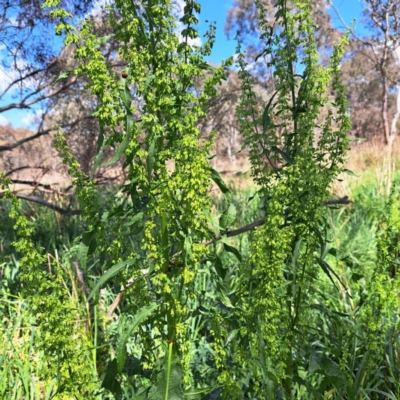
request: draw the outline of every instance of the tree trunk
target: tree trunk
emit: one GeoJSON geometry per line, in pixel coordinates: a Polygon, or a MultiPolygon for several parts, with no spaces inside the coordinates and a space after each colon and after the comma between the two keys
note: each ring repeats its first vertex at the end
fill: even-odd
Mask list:
{"type": "Polygon", "coordinates": [[[399,84],[395,87],[397,88],[396,107],[396,112],[392,120],[390,134],[390,143],[391,145],[396,136],[397,132],[397,123],[400,116],[400,84],[399,84]]]}
{"type": "Polygon", "coordinates": [[[390,133],[388,117],[388,80],[387,76],[386,71],[383,66],[383,68],[381,68],[383,80],[382,102],[381,114],[382,118],[383,127],[384,133],[384,142],[387,146],[390,142],[390,133]]]}

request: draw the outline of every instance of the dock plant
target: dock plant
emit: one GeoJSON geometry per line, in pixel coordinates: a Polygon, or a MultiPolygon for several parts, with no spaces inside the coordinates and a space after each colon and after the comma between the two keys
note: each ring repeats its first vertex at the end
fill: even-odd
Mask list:
{"type": "MultiPolygon", "coordinates": [[[[196,27],[201,7],[196,0],[185,0],[178,27],[170,0],[116,0],[106,7],[110,36],[96,37],[90,18],[75,27],[67,22],[72,16],[59,6],[59,0],[46,0],[43,4],[59,22],[55,33],[65,35],[65,44],[74,44],[78,66],[59,77],[84,75],[89,83],[81,90],[88,90],[97,100],[96,116],[100,128],[92,174],[85,174],[66,144],[61,128],[56,135],[56,145],[75,186],[86,228],[74,241],[75,272],[80,284],[74,286],[77,296],[70,296],[65,271],[57,260],[50,261],[30,239],[33,227],[19,211],[18,201],[9,190],[17,240],[14,246],[23,256],[20,262],[23,297],[35,323],[35,346],[47,362],[36,373],[39,380],[52,383],[49,398],[107,398],[112,395],[117,399],[287,399],[364,398],[361,393],[385,393],[381,386],[369,387],[364,378],[374,371],[375,360],[383,357],[381,338],[398,326],[393,318],[386,333],[380,332],[380,321],[395,311],[399,279],[389,280],[385,272],[396,269],[390,256],[399,251],[395,184],[392,192],[385,234],[378,240],[378,263],[366,295],[359,302],[357,312],[341,321],[347,345],[340,348],[318,339],[318,322],[330,307],[320,290],[321,279],[327,281],[333,293],[346,286],[329,260],[339,263],[336,250],[330,246],[327,207],[337,207],[340,201],[330,199],[331,185],[345,169],[350,122],[345,90],[340,79],[340,65],[348,40],[348,33],[332,46],[329,63],[323,62],[317,50],[309,0],[276,0],[275,24],[269,26],[261,0],[256,0],[263,51],[254,62],[264,59],[272,75],[274,90],[266,104],[258,104],[253,89],[254,81],[239,42],[235,66],[242,83],[237,118],[250,157],[252,178],[258,190],[248,202],[258,202],[258,221],[243,227],[237,226],[237,212],[232,193],[209,162],[218,131],[201,138],[198,120],[207,117],[208,105],[233,63],[233,57],[214,67],[207,62],[215,40],[215,26],[211,24],[202,44],[194,44],[199,37],[196,27]],[[96,169],[118,163],[128,178],[101,203],[93,176],[96,169]],[[356,318],[365,325],[365,362],[350,369],[350,351],[361,357],[351,335],[356,318]],[[118,59],[124,62],[118,73],[107,64],[101,48],[111,40],[118,42],[118,59]],[[225,209],[216,217],[210,193],[212,184],[217,185],[224,197],[225,209]],[[247,254],[231,238],[249,234],[247,254]],[[104,309],[104,289],[113,294],[115,308],[104,309]],[[78,304],[85,304],[85,322],[79,322],[78,304]]],[[[2,183],[6,189],[10,182],[3,176],[2,183]]],[[[392,380],[399,373],[391,369],[392,380]]]]}

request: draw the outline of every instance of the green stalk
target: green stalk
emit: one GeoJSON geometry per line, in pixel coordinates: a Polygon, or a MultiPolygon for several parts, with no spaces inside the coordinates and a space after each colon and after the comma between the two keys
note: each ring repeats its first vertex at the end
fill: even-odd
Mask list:
{"type": "Polygon", "coordinates": [[[166,385],[165,400],[168,400],[169,394],[169,390],[171,371],[172,358],[173,350],[173,342],[169,342],[168,347],[169,345],[168,351],[168,355],[167,374],[166,385]]]}
{"type": "MultiPolygon", "coordinates": [[[[288,35],[287,16],[286,18],[287,6],[286,0],[285,2],[284,24],[286,35],[286,39],[287,53],[289,57],[288,61],[288,71],[290,75],[290,83],[292,102],[292,112],[294,127],[294,131],[295,139],[296,141],[297,127],[296,103],[295,89],[294,76],[294,71],[293,64],[290,58],[292,52],[291,44],[288,35]]],[[[290,142],[289,145],[293,145],[290,142]]],[[[288,150],[290,151],[290,147],[288,150]]]]}
{"type": "MultiPolygon", "coordinates": [[[[170,265],[169,248],[168,231],[167,216],[165,210],[161,216],[161,243],[163,258],[163,263],[162,268],[164,273],[168,276],[170,265]]],[[[170,306],[167,310],[168,337],[168,342],[170,343],[175,341],[175,325],[174,300],[173,296],[169,293],[165,293],[165,303],[170,306]]]]}
{"type": "Polygon", "coordinates": [[[94,369],[97,370],[97,329],[98,331],[97,324],[97,307],[95,304],[93,308],[94,326],[94,344],[93,355],[94,369]]]}

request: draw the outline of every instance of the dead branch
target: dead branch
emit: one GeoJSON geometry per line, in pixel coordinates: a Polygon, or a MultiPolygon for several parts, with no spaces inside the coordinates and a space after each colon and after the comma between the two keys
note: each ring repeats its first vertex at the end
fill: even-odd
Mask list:
{"type": "Polygon", "coordinates": [[[48,168],[49,167],[39,166],[33,166],[25,165],[27,166],[23,166],[16,168],[15,168],[9,171],[4,175],[7,176],[8,176],[15,172],[26,169],[43,169],[43,170],[48,168]]]}
{"type": "Polygon", "coordinates": [[[79,283],[81,287],[81,289],[86,299],[88,297],[88,293],[82,270],[81,270],[77,261],[74,261],[73,264],[75,268],[76,276],[77,280],[79,283]]]}
{"type": "MultiPolygon", "coordinates": [[[[204,245],[208,245],[212,244],[216,240],[220,240],[224,236],[229,237],[233,237],[252,230],[259,226],[263,226],[266,220],[261,219],[252,223],[240,228],[232,230],[227,230],[224,235],[220,234],[216,235],[215,239],[203,242],[204,245]]],[[[348,196],[344,196],[343,198],[335,199],[331,199],[323,202],[323,204],[327,206],[330,205],[346,205],[350,203],[348,196]]]]}
{"type": "Polygon", "coordinates": [[[0,113],[7,111],[11,109],[26,109],[35,104],[39,102],[50,98],[58,94],[76,82],[77,78],[75,76],[67,80],[65,85],[47,94],[42,95],[33,99],[33,100],[26,102],[29,98],[35,95],[44,90],[44,88],[40,88],[33,92],[27,95],[21,102],[17,103],[11,103],[7,105],[0,108],[0,113]]]}
{"type": "MultiPolygon", "coordinates": [[[[27,195],[20,193],[14,193],[14,195],[18,198],[37,203],[44,206],[49,208],[61,214],[62,215],[67,216],[80,215],[82,210],[78,210],[64,209],[39,197],[37,196],[33,196],[27,195]]],[[[7,192],[0,192],[0,198],[3,198],[6,193],[7,192]]]]}
{"type": "Polygon", "coordinates": [[[11,182],[14,184],[20,184],[32,186],[36,188],[37,187],[42,187],[46,189],[51,189],[51,185],[49,184],[44,184],[33,181],[29,181],[16,179],[11,179],[11,182]]]}
{"type": "MultiPolygon", "coordinates": [[[[35,134],[26,138],[20,140],[14,143],[13,144],[0,146],[0,151],[10,151],[15,148],[25,143],[35,139],[41,136],[42,136],[46,135],[55,130],[55,128],[50,128],[45,130],[41,130],[35,134]]],[[[84,119],[91,119],[95,117],[90,116],[86,116],[86,117],[78,119],[70,123],[66,124],[65,124],[60,128],[72,127],[76,125],[84,119]]],[[[21,167],[24,168],[26,167],[21,167]]]]}

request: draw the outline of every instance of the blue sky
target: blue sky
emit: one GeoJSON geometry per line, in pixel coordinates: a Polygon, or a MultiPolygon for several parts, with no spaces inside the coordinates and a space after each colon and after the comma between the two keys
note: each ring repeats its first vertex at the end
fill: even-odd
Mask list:
{"type": "MultiPolygon", "coordinates": [[[[227,40],[224,31],[224,26],[227,13],[234,0],[199,0],[202,8],[199,20],[200,20],[199,27],[200,33],[204,34],[209,24],[204,21],[208,20],[209,22],[216,21],[217,25],[216,40],[211,57],[209,57],[209,62],[218,63],[234,54],[237,43],[233,40],[227,40]]],[[[357,18],[356,31],[362,34],[366,32],[362,25],[362,4],[361,0],[333,0],[334,4],[338,9],[347,24],[350,25],[353,19],[357,18]]],[[[11,110],[0,115],[0,125],[5,125],[8,121],[15,127],[32,127],[32,112],[28,110],[11,110]]],[[[343,27],[343,25],[337,17],[332,8],[331,11],[335,27],[343,27]]],[[[0,105],[8,104],[12,101],[9,95],[4,97],[7,97],[0,101],[0,105]]]]}
{"type": "MultiPolygon", "coordinates": [[[[223,60],[234,54],[237,43],[233,40],[227,40],[224,31],[224,26],[227,13],[234,0],[199,0],[202,7],[200,18],[200,32],[204,33],[209,25],[204,20],[217,21],[217,34],[212,56],[210,58],[210,62],[219,63],[223,60]]],[[[362,18],[362,2],[359,0],[333,0],[333,3],[343,18],[347,25],[350,25],[353,19],[357,19],[356,26],[356,30],[360,33],[364,33],[361,22],[362,18]]],[[[344,29],[343,25],[332,8],[330,10],[333,17],[333,22],[335,27],[342,28],[344,29]]]]}

